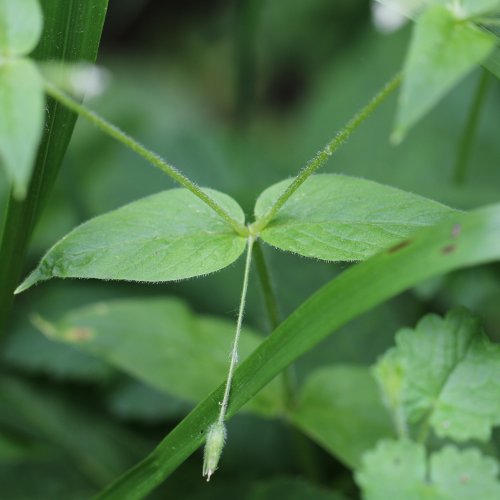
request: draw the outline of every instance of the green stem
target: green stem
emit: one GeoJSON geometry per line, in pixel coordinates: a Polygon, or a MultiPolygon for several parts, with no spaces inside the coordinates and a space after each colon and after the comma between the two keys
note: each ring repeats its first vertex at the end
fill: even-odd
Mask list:
{"type": "Polygon", "coordinates": [[[259,240],[256,240],[254,247],[254,259],[263,294],[264,302],[270,325],[272,332],[276,329],[280,322],[279,310],[275,293],[272,284],[270,275],[261,244],[259,240]]]}
{"type": "MultiPolygon", "coordinates": [[[[264,302],[272,332],[280,325],[279,309],[271,278],[261,243],[257,239],[254,246],[254,259],[264,298],[264,302]]],[[[321,468],[318,463],[317,457],[314,449],[309,439],[305,435],[292,425],[290,427],[291,437],[296,450],[296,455],[301,466],[306,476],[313,482],[321,482],[322,477],[320,472],[321,468]]],[[[287,411],[291,412],[295,409],[298,403],[298,391],[294,367],[291,363],[282,373],[283,385],[285,393],[285,404],[287,411]]]]}
{"type": "Polygon", "coordinates": [[[173,180],[182,185],[209,206],[239,234],[243,236],[247,236],[248,232],[247,228],[236,220],[220,205],[196,184],[174,167],[165,162],[159,155],[146,148],[134,139],[112,124],[108,122],[93,111],[76,101],[49,82],[45,81],[45,87],[46,93],[55,99],[71,110],[77,113],[87,119],[99,129],[124,145],[170,176],[173,180]]]}
{"type": "Polygon", "coordinates": [[[430,413],[425,419],[423,423],[422,423],[418,433],[417,440],[420,444],[425,444],[428,438],[431,429],[430,422],[430,413]]]}
{"type": "Polygon", "coordinates": [[[461,185],[465,180],[470,156],[479,120],[480,112],[485,101],[490,81],[490,76],[488,71],[484,68],[476,90],[475,95],[471,105],[466,123],[459,141],[459,147],[454,170],[454,180],[457,185],[461,185]]]}
{"type": "MultiPolygon", "coordinates": [[[[280,325],[279,310],[269,271],[260,242],[257,240],[254,246],[254,254],[256,267],[264,298],[264,303],[271,327],[272,332],[280,325]]],[[[283,382],[285,390],[285,403],[288,410],[293,410],[297,402],[297,388],[296,379],[292,365],[283,371],[283,382]]]]}
{"type": "Polygon", "coordinates": [[[265,215],[253,224],[252,230],[256,235],[264,228],[299,187],[317,170],[324,165],[331,155],[342,145],[347,141],[352,134],[385,100],[399,85],[401,81],[401,72],[394,76],[371,101],[346,124],[344,128],[338,132],[334,138],[311,160],[307,164],[293,181],[274,203],[265,215]]]}
{"type": "Polygon", "coordinates": [[[251,267],[252,251],[254,240],[253,236],[248,236],[247,251],[241,297],[237,321],[236,331],[232,348],[230,364],[227,377],[223,399],[221,405],[218,421],[219,424],[223,424],[225,419],[231,390],[232,381],[238,360],[238,347],[241,334],[242,325],[245,308],[248,286],[250,267],[251,267]]]}

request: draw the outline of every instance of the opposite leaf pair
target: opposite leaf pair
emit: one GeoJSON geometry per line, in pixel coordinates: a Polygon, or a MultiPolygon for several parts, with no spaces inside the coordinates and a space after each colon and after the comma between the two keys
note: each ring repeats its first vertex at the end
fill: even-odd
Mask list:
{"type": "MultiPolygon", "coordinates": [[[[244,252],[247,239],[237,233],[209,207],[186,189],[173,189],[148,197],[96,218],[75,229],[49,250],[37,268],[17,289],[19,293],[40,281],[56,277],[72,277],[157,282],[183,279],[216,271],[230,265],[244,252]]],[[[281,210],[257,235],[264,241],[280,249],[328,261],[347,261],[362,260],[408,237],[418,228],[436,223],[457,212],[434,201],[370,181],[331,174],[321,174],[310,178],[294,193],[281,210]]],[[[257,201],[255,211],[257,221],[264,217],[277,198],[292,181],[287,180],[277,184],[264,191],[257,201]]],[[[245,220],[243,211],[231,197],[205,188],[207,193],[241,225],[245,220]]]]}

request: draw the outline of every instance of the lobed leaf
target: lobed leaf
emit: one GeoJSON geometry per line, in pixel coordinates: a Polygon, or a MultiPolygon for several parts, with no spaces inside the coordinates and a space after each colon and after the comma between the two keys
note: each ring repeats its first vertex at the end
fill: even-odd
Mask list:
{"type": "MultiPolygon", "coordinates": [[[[435,315],[429,315],[422,319],[414,330],[404,328],[396,336],[397,349],[388,353],[399,367],[401,391],[399,397],[400,403],[407,420],[411,422],[417,422],[423,418],[428,418],[437,435],[463,441],[474,438],[484,440],[489,438],[492,427],[500,424],[500,402],[497,396],[500,392],[500,346],[491,343],[484,334],[479,320],[464,309],[460,309],[451,312],[443,319],[435,315]]],[[[390,391],[388,387],[388,377],[378,377],[387,397],[390,391]]],[[[381,362],[387,362],[387,355],[381,362]]]]}
{"type": "Polygon", "coordinates": [[[26,55],[34,49],[41,35],[43,26],[43,18],[41,9],[38,0],[0,0],[0,65],[2,58],[6,57],[26,55]]]}
{"type": "MultiPolygon", "coordinates": [[[[455,214],[452,220],[419,231],[410,242],[385,251],[366,261],[351,267],[308,299],[277,328],[236,370],[228,410],[229,418],[288,365],[346,323],[388,299],[426,279],[452,270],[500,259],[500,204],[472,212],[455,214]]],[[[102,492],[98,497],[108,499],[143,498],[170,474],[200,446],[206,429],[217,417],[224,386],[222,385],[192,411],[149,455],[102,492]]]]}
{"type": "MultiPolygon", "coordinates": [[[[230,265],[244,252],[246,239],[238,235],[209,207],[189,191],[181,188],[169,190],[145,198],[93,219],[76,228],[52,247],[43,258],[39,265],[17,289],[15,293],[20,293],[38,282],[55,277],[95,278],[99,279],[156,282],[178,280],[214,272],[230,265]]],[[[244,213],[235,201],[227,195],[209,189],[205,190],[238,221],[244,222],[244,213]]]]}
{"type": "Polygon", "coordinates": [[[426,487],[426,459],[424,446],[407,440],[399,441],[384,440],[379,443],[374,450],[370,451],[364,455],[362,467],[354,476],[363,493],[363,500],[383,500],[401,498],[407,500],[424,500],[426,487]]]}
{"type": "MultiPolygon", "coordinates": [[[[100,303],[70,312],[55,324],[38,321],[39,326],[50,339],[71,345],[100,359],[167,394],[175,396],[191,403],[199,401],[222,382],[227,374],[230,353],[235,327],[231,321],[194,315],[181,300],[160,298],[128,299],[100,303]]],[[[248,409],[270,416],[278,414],[282,408],[281,387],[273,383],[248,404],[248,409]]],[[[241,337],[240,352],[242,358],[246,357],[259,345],[261,338],[253,331],[245,329],[241,337]]]]}
{"type": "MultiPolygon", "coordinates": [[[[320,174],[309,177],[289,199],[260,235],[262,240],[280,249],[294,252],[304,256],[330,261],[346,261],[363,260],[409,236],[418,229],[428,225],[432,225],[456,213],[453,209],[431,200],[368,180],[333,174],[320,174]]],[[[255,208],[256,218],[264,216],[275,201],[291,182],[287,180],[276,184],[265,190],[258,198],[255,208]]]]}
{"type": "Polygon", "coordinates": [[[15,197],[22,200],[25,196],[28,184],[33,170],[35,158],[42,133],[44,114],[44,97],[42,80],[34,63],[26,59],[14,59],[0,64],[0,107],[2,114],[0,121],[0,162],[4,167],[13,184],[15,197]]]}
{"type": "Polygon", "coordinates": [[[422,444],[409,441],[383,441],[373,450],[363,456],[363,466],[356,474],[356,480],[362,489],[364,500],[385,500],[391,498],[403,498],[407,500],[467,500],[473,498],[479,498],[483,500],[497,500],[500,496],[500,483],[497,477],[499,468],[496,460],[490,457],[483,457],[477,449],[459,450],[452,446],[448,446],[427,458],[422,444]]]}
{"type": "Polygon", "coordinates": [[[449,90],[477,65],[484,61],[495,46],[495,38],[470,22],[455,17],[452,11],[442,5],[434,5],[426,10],[417,20],[404,66],[404,77],[399,102],[393,138],[396,142],[402,140],[408,129],[433,107],[449,90]]]}
{"type": "Polygon", "coordinates": [[[292,422],[347,465],[354,468],[360,465],[362,455],[376,444],[378,440],[394,436],[388,413],[381,404],[376,385],[367,368],[359,366],[338,365],[318,370],[308,377],[300,393],[297,406],[290,414],[292,422]]]}

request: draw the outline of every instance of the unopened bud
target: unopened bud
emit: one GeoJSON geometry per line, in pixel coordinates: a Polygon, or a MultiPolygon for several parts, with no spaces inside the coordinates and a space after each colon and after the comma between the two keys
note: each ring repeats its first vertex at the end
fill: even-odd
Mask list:
{"type": "Polygon", "coordinates": [[[216,421],[218,422],[212,424],[208,429],[204,451],[203,476],[206,477],[208,482],[215,471],[217,469],[218,463],[222,453],[226,438],[226,428],[223,422],[216,421]]]}

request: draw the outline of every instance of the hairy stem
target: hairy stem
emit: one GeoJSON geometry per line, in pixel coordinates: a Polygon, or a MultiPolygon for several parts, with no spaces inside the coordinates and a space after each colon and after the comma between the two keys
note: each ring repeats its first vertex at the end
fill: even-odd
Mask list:
{"type": "Polygon", "coordinates": [[[463,184],[465,180],[470,156],[479,120],[480,113],[486,97],[490,81],[490,76],[487,70],[483,69],[473,100],[470,107],[469,112],[465,126],[460,137],[457,157],[454,170],[454,180],[457,185],[463,184]]]}
{"type": "Polygon", "coordinates": [[[45,81],[45,89],[48,95],[52,97],[71,110],[84,117],[102,131],[123,144],[153,165],[157,167],[169,176],[175,181],[190,191],[210,207],[238,233],[243,236],[247,236],[248,232],[247,228],[236,220],[219,204],[196,184],[188,178],[181,172],[173,166],[169,164],[158,155],[145,147],[114,125],[110,123],[93,111],[82,105],[50,83],[45,81]]]}
{"type": "Polygon", "coordinates": [[[350,120],[320,152],[312,159],[307,164],[293,181],[279,197],[264,216],[253,224],[252,230],[256,234],[264,228],[299,187],[317,170],[324,165],[331,155],[342,145],[347,141],[352,134],[385,100],[401,83],[401,73],[399,73],[388,82],[387,82],[380,92],[374,96],[370,102],[350,120]]]}
{"type": "Polygon", "coordinates": [[[241,297],[237,321],[236,331],[233,343],[230,362],[225,389],[218,419],[218,423],[221,424],[224,422],[229,401],[233,376],[238,362],[238,347],[241,334],[242,325],[245,308],[249,277],[252,255],[252,250],[254,242],[254,236],[248,236],[247,251],[241,297]]]}

